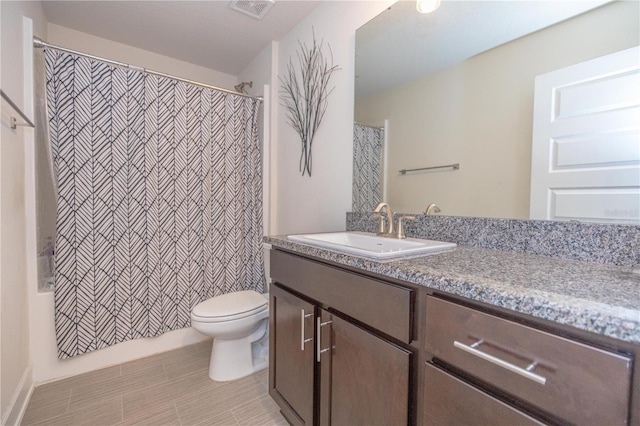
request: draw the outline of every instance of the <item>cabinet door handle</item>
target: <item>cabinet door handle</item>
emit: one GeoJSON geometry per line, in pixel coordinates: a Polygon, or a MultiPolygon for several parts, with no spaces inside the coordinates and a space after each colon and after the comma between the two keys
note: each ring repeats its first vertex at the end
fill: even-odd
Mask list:
{"type": "Polygon", "coordinates": [[[305,343],[306,343],[313,340],[313,338],[305,338],[305,319],[314,315],[312,313],[306,314],[303,308],[301,311],[301,351],[304,351],[304,347],[305,343]]]}
{"type": "Polygon", "coordinates": [[[482,344],[485,340],[480,340],[471,345],[467,345],[457,341],[453,343],[455,347],[487,361],[527,378],[537,383],[544,385],[546,384],[546,378],[540,375],[533,373],[532,371],[538,364],[536,361],[532,362],[526,369],[517,366],[499,358],[483,352],[476,348],[482,344]]]}
{"type": "Polygon", "coordinates": [[[316,342],[317,354],[317,359],[316,357],[317,362],[321,362],[321,354],[331,350],[330,346],[329,348],[322,349],[321,340],[321,328],[332,323],[332,321],[321,322],[321,317],[319,316],[318,315],[316,325],[317,323],[317,338],[316,342]]]}

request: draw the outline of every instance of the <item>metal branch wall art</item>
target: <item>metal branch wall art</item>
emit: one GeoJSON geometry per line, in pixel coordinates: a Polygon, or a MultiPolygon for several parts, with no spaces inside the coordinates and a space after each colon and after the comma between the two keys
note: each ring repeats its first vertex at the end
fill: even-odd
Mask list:
{"type": "Polygon", "coordinates": [[[312,167],[312,142],[317,129],[320,125],[327,107],[327,98],[334,88],[328,89],[329,81],[333,72],[340,69],[333,64],[333,58],[330,46],[327,44],[330,58],[326,58],[323,52],[323,40],[317,43],[314,32],[312,46],[310,47],[298,40],[299,48],[297,55],[300,71],[298,73],[291,58],[288,64],[284,76],[280,78],[281,82],[281,99],[287,115],[287,120],[300,137],[302,149],[299,166],[303,176],[307,173],[311,177],[312,167]]]}

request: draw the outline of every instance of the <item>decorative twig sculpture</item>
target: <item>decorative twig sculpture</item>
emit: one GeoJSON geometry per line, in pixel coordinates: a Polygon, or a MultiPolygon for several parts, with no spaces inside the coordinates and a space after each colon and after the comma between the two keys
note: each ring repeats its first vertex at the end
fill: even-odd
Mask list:
{"type": "Polygon", "coordinates": [[[323,54],[323,40],[318,44],[313,33],[313,44],[310,48],[305,44],[298,41],[299,47],[297,54],[300,70],[299,74],[294,67],[291,58],[284,76],[280,78],[282,84],[281,89],[281,99],[287,115],[288,122],[298,134],[301,140],[302,149],[299,166],[303,176],[307,173],[311,177],[312,167],[312,156],[311,151],[313,138],[321,122],[327,107],[327,98],[333,90],[328,88],[329,81],[331,74],[339,68],[333,65],[333,58],[330,46],[327,44],[330,55],[329,61],[323,54]]]}

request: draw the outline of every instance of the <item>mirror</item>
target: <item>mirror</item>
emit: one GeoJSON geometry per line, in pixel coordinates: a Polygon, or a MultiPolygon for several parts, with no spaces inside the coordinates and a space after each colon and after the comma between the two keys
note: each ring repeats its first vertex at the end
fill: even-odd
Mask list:
{"type": "MultiPolygon", "coordinates": [[[[414,1],[400,1],[356,31],[355,121],[366,126],[385,127],[384,148],[380,161],[382,198],[399,212],[424,212],[428,204],[437,203],[443,215],[529,219],[534,80],[536,76],[574,64],[640,45],[640,2],[634,1],[445,1],[437,11],[427,15],[417,14],[414,1]],[[457,164],[461,166],[400,174],[400,170],[457,164]]],[[[354,161],[361,156],[359,147],[354,153],[354,161]]],[[[356,203],[356,180],[354,176],[354,207],[356,203]]]]}

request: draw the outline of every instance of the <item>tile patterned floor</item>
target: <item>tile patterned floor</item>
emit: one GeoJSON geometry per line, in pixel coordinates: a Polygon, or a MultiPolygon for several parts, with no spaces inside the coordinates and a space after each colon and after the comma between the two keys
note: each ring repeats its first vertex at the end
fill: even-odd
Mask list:
{"type": "Polygon", "coordinates": [[[268,369],[237,381],[220,383],[210,380],[208,376],[208,366],[211,342],[205,342],[39,386],[34,391],[26,411],[21,425],[107,426],[112,425],[178,425],[266,425],[283,426],[287,425],[278,408],[268,395],[268,369]]]}

